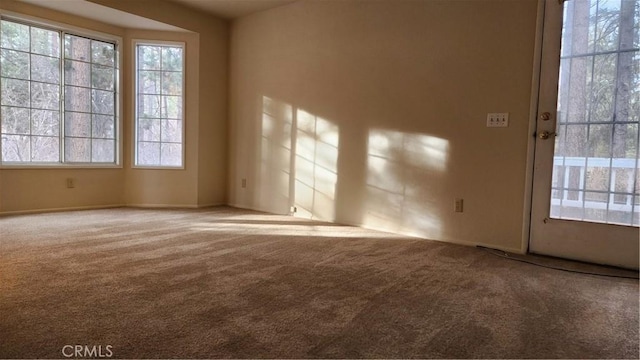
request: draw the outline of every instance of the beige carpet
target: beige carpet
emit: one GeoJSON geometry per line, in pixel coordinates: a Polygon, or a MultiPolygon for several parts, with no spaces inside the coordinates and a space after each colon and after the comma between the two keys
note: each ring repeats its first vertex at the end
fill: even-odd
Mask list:
{"type": "Polygon", "coordinates": [[[0,358],[64,358],[64,345],[96,346],[105,356],[107,345],[114,358],[632,358],[639,358],[639,281],[564,272],[501,258],[478,248],[457,246],[353,228],[221,207],[199,210],[163,210],[117,209],[18,216],[0,218],[0,358]]]}

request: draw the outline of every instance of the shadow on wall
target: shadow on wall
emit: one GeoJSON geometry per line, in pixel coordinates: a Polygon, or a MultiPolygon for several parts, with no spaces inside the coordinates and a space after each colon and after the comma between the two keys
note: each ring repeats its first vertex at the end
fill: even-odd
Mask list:
{"type": "MultiPolygon", "coordinates": [[[[447,140],[432,136],[382,129],[362,130],[368,132],[366,149],[341,148],[340,129],[335,123],[287,103],[264,96],[262,97],[260,167],[257,192],[254,199],[260,208],[288,214],[292,206],[297,209],[295,216],[310,219],[340,222],[336,217],[338,206],[355,207],[362,216],[358,225],[385,231],[389,231],[438,239],[441,234],[441,221],[435,201],[437,192],[443,189],[432,187],[429,183],[442,183],[442,176],[447,170],[449,144],[447,140]],[[347,179],[340,177],[338,165],[340,151],[366,151],[365,179],[347,179]],[[336,199],[336,191],[339,183],[345,191],[363,191],[363,201],[359,204],[345,204],[336,199]]],[[[348,164],[348,166],[362,166],[362,164],[348,164]]]]}

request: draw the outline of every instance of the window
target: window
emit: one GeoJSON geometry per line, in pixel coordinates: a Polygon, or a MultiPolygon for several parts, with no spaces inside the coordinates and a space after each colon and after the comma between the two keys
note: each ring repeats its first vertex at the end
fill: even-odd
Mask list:
{"type": "Polygon", "coordinates": [[[550,211],[553,218],[636,226],[640,225],[640,173],[639,169],[640,139],[639,135],[640,117],[640,8],[637,1],[594,1],[571,1],[565,3],[559,87],[557,134],[554,157],[553,186],[550,211]]]}
{"type": "Polygon", "coordinates": [[[116,44],[58,30],[54,30],[31,24],[2,19],[0,23],[0,52],[1,160],[2,164],[31,165],[46,164],[82,164],[113,165],[117,163],[117,80],[118,73],[116,44]]]}
{"type": "Polygon", "coordinates": [[[138,43],[136,47],[136,107],[135,166],[164,167],[183,167],[183,101],[184,45],[138,43]]]}

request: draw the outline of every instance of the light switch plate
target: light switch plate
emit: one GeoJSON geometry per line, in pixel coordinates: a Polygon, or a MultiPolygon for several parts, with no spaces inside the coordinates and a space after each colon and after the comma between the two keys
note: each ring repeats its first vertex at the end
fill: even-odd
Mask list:
{"type": "Polygon", "coordinates": [[[487,121],[486,126],[489,127],[508,127],[509,121],[509,113],[488,113],[487,116],[487,121]]]}

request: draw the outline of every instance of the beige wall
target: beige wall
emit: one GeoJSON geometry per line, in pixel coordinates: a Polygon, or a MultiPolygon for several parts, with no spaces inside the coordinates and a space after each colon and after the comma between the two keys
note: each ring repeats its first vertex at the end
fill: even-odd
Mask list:
{"type": "MultiPolygon", "coordinates": [[[[225,21],[172,3],[160,0],[146,1],[97,0],[88,1],[182,28],[199,34],[198,98],[198,126],[190,142],[197,142],[197,147],[193,149],[198,160],[191,163],[197,167],[197,178],[195,183],[190,183],[188,186],[195,186],[196,198],[194,205],[203,206],[226,203],[226,193],[228,174],[228,117],[227,113],[228,73],[229,24],[225,21]]],[[[162,174],[156,177],[146,173],[147,179],[150,175],[154,181],[168,184],[159,188],[156,193],[188,191],[181,188],[187,185],[168,179],[162,174]]],[[[167,176],[177,180],[181,177],[171,174],[167,176]]],[[[173,195],[159,195],[164,197],[173,195]]]]}
{"type": "MultiPolygon", "coordinates": [[[[199,37],[197,33],[185,32],[179,33],[154,31],[126,30],[125,41],[130,51],[125,52],[124,62],[127,63],[124,75],[124,84],[128,87],[129,93],[133,95],[135,79],[135,57],[132,43],[136,40],[151,41],[168,41],[184,43],[185,47],[185,108],[184,113],[185,135],[185,163],[184,169],[146,169],[133,167],[134,147],[127,147],[124,153],[125,183],[125,197],[127,205],[142,206],[185,206],[194,207],[198,205],[198,138],[200,118],[198,106],[199,102],[199,37]]],[[[134,140],[134,110],[135,104],[132,96],[127,96],[125,100],[125,117],[128,121],[124,128],[124,140],[126,144],[132,144],[134,140]]]]}
{"type": "Polygon", "coordinates": [[[165,7],[163,1],[153,1],[154,5],[116,1],[113,8],[181,27],[186,24],[187,31],[181,32],[146,31],[120,28],[78,17],[13,1],[0,0],[0,8],[11,11],[122,37],[123,75],[122,90],[123,120],[123,167],[116,169],[0,169],[0,213],[6,213],[39,210],[123,205],[156,206],[186,206],[193,207],[225,203],[228,159],[227,151],[228,25],[225,21],[195,13],[191,10],[178,6],[165,7]],[[187,57],[185,87],[186,162],[184,170],[156,170],[132,168],[133,96],[133,72],[132,39],[180,41],[186,44],[187,57]],[[74,178],[77,183],[74,189],[66,189],[66,178],[74,178]]]}
{"type": "Polygon", "coordinates": [[[231,35],[230,168],[229,201],[232,205],[287,214],[291,205],[297,206],[299,215],[446,241],[485,245],[518,251],[523,249],[522,235],[529,114],[537,6],[536,0],[500,1],[316,1],[310,0],[248,16],[233,23],[231,35]],[[484,127],[488,112],[510,112],[509,128],[491,129],[484,127]],[[454,198],[464,198],[464,213],[453,213],[454,198]]]}

